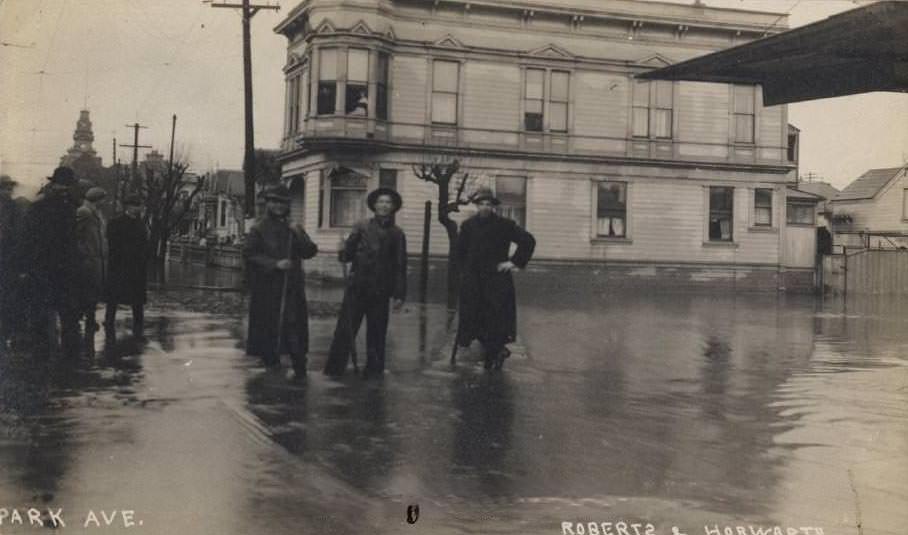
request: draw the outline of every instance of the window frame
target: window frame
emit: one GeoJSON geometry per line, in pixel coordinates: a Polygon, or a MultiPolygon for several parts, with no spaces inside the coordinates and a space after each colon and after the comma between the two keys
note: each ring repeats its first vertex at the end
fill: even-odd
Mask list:
{"type": "Polygon", "coordinates": [[[368,117],[369,113],[369,91],[371,67],[371,52],[369,48],[353,47],[348,47],[346,50],[346,68],[344,74],[345,85],[344,96],[344,116],[353,116],[368,117]],[[355,54],[360,54],[365,56],[365,64],[362,79],[351,77],[351,70],[352,59],[355,54]],[[350,94],[354,90],[363,94],[366,99],[366,108],[361,116],[355,113],[358,108],[358,96],[350,94]],[[351,105],[351,95],[352,97],[352,108],[351,105]]]}
{"type": "Polygon", "coordinates": [[[459,123],[460,107],[460,87],[462,75],[462,62],[457,60],[445,58],[433,58],[432,63],[432,78],[430,102],[430,121],[432,125],[449,126],[457,126],[459,123]],[[437,89],[438,75],[437,66],[441,64],[448,64],[456,67],[456,78],[454,91],[437,89]],[[452,122],[436,119],[436,95],[453,96],[454,105],[452,122]]]}
{"type": "Polygon", "coordinates": [[[546,82],[546,69],[535,67],[526,67],[524,75],[524,88],[523,92],[524,104],[523,130],[527,132],[545,132],[545,118],[546,82]],[[530,79],[529,74],[531,71],[540,73],[542,77],[540,84],[540,95],[537,99],[528,97],[530,79]],[[531,113],[527,111],[528,109],[527,102],[538,102],[539,110],[538,129],[534,128],[532,129],[528,127],[527,115],[531,113]]]}
{"type": "Polygon", "coordinates": [[[786,224],[790,226],[811,227],[816,226],[816,204],[805,202],[799,202],[795,199],[789,199],[786,203],[786,224]],[[799,212],[795,211],[800,208],[801,209],[807,209],[810,215],[810,222],[798,221],[796,217],[791,217],[799,212]]]}
{"type": "Polygon", "coordinates": [[[399,174],[397,169],[389,168],[379,168],[378,187],[386,187],[398,192],[398,176],[399,174]],[[393,179],[393,185],[389,185],[390,179],[393,179]]]}
{"type": "Polygon", "coordinates": [[[735,234],[734,230],[735,216],[734,204],[735,202],[735,187],[731,186],[707,186],[707,241],[710,243],[735,243],[735,234]],[[727,239],[721,237],[721,218],[719,221],[719,237],[714,238],[712,231],[712,223],[714,216],[719,218],[724,216],[728,218],[729,224],[728,235],[727,239]],[[713,208],[713,190],[726,190],[729,194],[729,208],[713,208]]]}
{"type": "Polygon", "coordinates": [[[676,89],[674,81],[658,80],[635,80],[632,87],[631,102],[631,138],[668,141],[674,140],[675,126],[675,105],[676,89]],[[660,135],[655,130],[656,117],[659,112],[667,112],[667,135],[660,135]],[[645,133],[637,133],[636,128],[637,123],[635,117],[638,112],[642,112],[645,117],[645,133]],[[668,99],[669,107],[659,103],[659,94],[660,88],[668,88],[668,99]],[[638,98],[640,90],[646,92],[645,98],[638,98]],[[645,100],[645,106],[641,102],[645,100]]]}
{"type": "Polygon", "coordinates": [[[364,202],[368,189],[368,185],[365,180],[360,180],[360,184],[356,185],[339,185],[340,177],[336,176],[327,178],[328,184],[328,205],[329,211],[328,224],[329,228],[350,228],[358,221],[365,217],[365,211],[364,202]],[[338,223],[338,217],[340,213],[337,207],[335,194],[340,192],[360,192],[360,211],[352,219],[349,225],[338,223]]]}
{"type": "Polygon", "coordinates": [[[317,86],[316,109],[317,116],[329,116],[337,114],[337,102],[338,88],[340,75],[338,67],[339,52],[344,49],[337,47],[318,48],[319,58],[319,65],[317,86]],[[334,61],[334,75],[333,79],[324,77],[326,67],[330,62],[325,61],[328,53],[332,54],[334,61]],[[323,88],[331,88],[331,100],[329,101],[327,97],[323,100],[323,88]],[[330,102],[330,106],[326,105],[330,102]]]}
{"type": "Polygon", "coordinates": [[[526,228],[527,220],[528,194],[528,180],[527,176],[521,175],[496,175],[494,179],[494,191],[496,196],[501,202],[498,208],[500,216],[508,218],[516,222],[521,227],[526,228]],[[500,179],[507,179],[505,180],[516,179],[522,181],[522,205],[516,205],[505,201],[511,194],[503,195],[500,191],[500,179]],[[504,208],[509,208],[518,212],[520,217],[516,219],[509,214],[504,213],[504,208]]]}
{"type": "Polygon", "coordinates": [[[548,97],[549,117],[547,123],[548,131],[552,133],[563,134],[567,134],[570,129],[570,116],[569,111],[570,107],[571,85],[571,73],[568,71],[553,69],[548,71],[549,77],[548,83],[549,91],[548,97]],[[565,95],[562,100],[556,100],[554,88],[555,73],[562,74],[566,77],[565,95]],[[564,129],[556,129],[552,126],[554,118],[558,115],[554,111],[555,105],[563,105],[564,109],[563,113],[564,129]]]}
{"type": "Polygon", "coordinates": [[[387,121],[389,117],[389,93],[388,89],[390,84],[391,70],[391,54],[382,50],[378,50],[376,57],[376,76],[375,85],[376,89],[375,102],[375,118],[380,120],[387,121]]]}
{"type": "MultiPolygon", "coordinates": [[[[630,233],[628,212],[630,185],[628,181],[622,180],[606,179],[608,180],[594,180],[594,187],[593,233],[594,239],[601,240],[629,240],[630,233]],[[603,209],[600,203],[600,194],[603,188],[612,185],[618,185],[623,189],[624,205],[622,210],[618,210],[613,208],[603,209]],[[604,234],[600,233],[600,221],[604,210],[610,212],[609,219],[616,219],[616,214],[619,215],[623,226],[621,234],[604,234]]],[[[610,230],[612,230],[611,221],[610,222],[610,230]]]]}
{"type": "Polygon", "coordinates": [[[756,99],[757,93],[757,86],[740,84],[732,84],[733,102],[732,101],[733,132],[732,132],[734,143],[744,145],[755,145],[756,141],[757,123],[756,125],[757,113],[756,115],[757,107],[756,99]],[[748,139],[743,139],[739,138],[739,120],[748,116],[750,121],[750,126],[748,139]],[[739,90],[747,89],[749,92],[747,99],[750,104],[750,111],[739,112],[739,104],[742,100],[739,90]]]}
{"type": "Polygon", "coordinates": [[[753,221],[753,226],[761,228],[773,228],[773,213],[774,190],[771,188],[754,188],[753,203],[753,212],[754,216],[753,221]],[[769,214],[768,223],[760,222],[758,216],[759,210],[764,210],[769,209],[769,214]],[[769,197],[768,200],[768,204],[760,205],[758,197],[760,193],[767,193],[769,197]]]}

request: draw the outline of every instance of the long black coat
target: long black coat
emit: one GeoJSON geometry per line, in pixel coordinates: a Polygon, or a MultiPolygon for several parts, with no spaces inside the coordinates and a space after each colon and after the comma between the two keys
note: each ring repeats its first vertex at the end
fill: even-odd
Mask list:
{"type": "Polygon", "coordinates": [[[115,304],[142,305],[146,303],[147,272],[148,232],[142,219],[122,214],[110,220],[107,228],[108,248],[108,276],[107,301],[115,304]]]}
{"type": "Polygon", "coordinates": [[[294,334],[299,336],[301,351],[308,352],[308,315],[305,291],[305,278],[301,260],[311,258],[317,254],[318,248],[304,231],[292,231],[288,224],[282,220],[267,216],[255,222],[248,234],[244,249],[250,292],[249,321],[247,339],[247,354],[262,357],[274,355],[276,351],[281,298],[285,272],[288,278],[284,322],[285,327],[292,328],[293,332],[284,331],[282,352],[290,349],[287,344],[288,337],[294,334]],[[291,231],[293,235],[289,256],[294,266],[286,272],[276,268],[277,261],[288,257],[288,247],[291,231]]]}
{"type": "Polygon", "coordinates": [[[20,271],[18,267],[17,256],[17,244],[22,232],[21,226],[22,222],[19,207],[13,200],[7,197],[0,197],[0,323],[4,324],[4,329],[9,328],[15,317],[19,313],[16,309],[18,305],[16,297],[13,292],[18,288],[18,276],[20,271]]]}
{"type": "Polygon", "coordinates": [[[458,344],[467,345],[474,339],[503,344],[513,341],[516,337],[516,300],[513,279],[510,273],[497,271],[498,264],[509,260],[519,267],[524,268],[532,257],[536,242],[532,235],[518,226],[514,221],[493,214],[485,218],[473,216],[462,223],[457,243],[457,254],[461,275],[458,344]],[[509,255],[512,242],[518,245],[513,257],[509,255]]]}
{"type": "Polygon", "coordinates": [[[78,255],[75,229],[76,223],[76,204],[69,190],[57,186],[48,188],[30,207],[25,217],[18,246],[19,257],[16,261],[19,270],[27,275],[25,294],[30,306],[65,308],[76,306],[78,295],[78,255]]]}
{"type": "Polygon", "coordinates": [[[80,255],[80,274],[82,299],[84,304],[91,305],[103,300],[106,286],[108,263],[108,242],[106,236],[106,224],[100,211],[84,203],[77,211],[77,223],[76,228],[78,247],[80,255]]]}

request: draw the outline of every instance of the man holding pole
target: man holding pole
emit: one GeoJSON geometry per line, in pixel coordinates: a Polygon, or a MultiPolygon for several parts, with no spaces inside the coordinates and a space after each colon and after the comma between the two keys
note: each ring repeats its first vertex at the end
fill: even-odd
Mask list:
{"type": "Polygon", "coordinates": [[[385,356],[385,347],[391,300],[396,311],[400,309],[406,296],[407,255],[405,234],[394,222],[394,214],[402,207],[402,199],[396,191],[388,188],[378,188],[367,196],[367,206],[376,214],[373,218],[357,222],[339,254],[341,263],[352,262],[352,273],[348,280],[338,321],[325,369],[326,374],[336,376],[343,375],[350,354],[354,350],[356,333],[365,315],[367,323],[367,361],[363,377],[381,376],[384,372],[385,356]]]}
{"type": "Polygon", "coordinates": [[[290,208],[290,193],[286,187],[277,184],[265,192],[266,214],[252,225],[246,240],[244,255],[249,271],[250,303],[247,342],[247,354],[260,357],[268,368],[280,367],[280,354],[286,352],[291,354],[296,380],[305,377],[308,351],[308,316],[304,274],[301,260],[312,258],[317,254],[318,248],[301,226],[291,227],[287,220],[290,208]]]}

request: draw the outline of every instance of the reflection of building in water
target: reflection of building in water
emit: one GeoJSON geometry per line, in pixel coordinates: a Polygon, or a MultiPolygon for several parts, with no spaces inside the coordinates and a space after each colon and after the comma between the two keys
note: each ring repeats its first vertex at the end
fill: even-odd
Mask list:
{"type": "MultiPolygon", "coordinates": [[[[812,285],[813,254],[807,266],[787,253],[786,184],[797,163],[798,129],[788,127],[786,106],[763,107],[760,89],[755,86],[637,80],[633,75],[784,30],[787,17],[782,14],[625,0],[471,2],[464,0],[337,3],[327,0],[300,2],[276,29],[288,38],[282,166],[305,210],[298,214],[322,250],[331,251],[361,212],[365,192],[383,183],[399,190],[406,201],[397,219],[415,244],[421,241],[424,200],[436,200],[434,188],[416,178],[412,165],[458,154],[469,173],[487,175],[502,203],[501,212],[529,228],[538,238],[538,261],[605,264],[609,271],[626,275],[628,263],[650,267],[652,275],[690,281],[708,270],[710,285],[736,285],[770,288],[812,285]]],[[[441,225],[432,225],[432,253],[444,255],[446,239],[441,225]]],[[[336,262],[312,265],[316,269],[337,269],[336,262]]],[[[812,244],[796,241],[792,247],[812,249],[812,244]]]]}

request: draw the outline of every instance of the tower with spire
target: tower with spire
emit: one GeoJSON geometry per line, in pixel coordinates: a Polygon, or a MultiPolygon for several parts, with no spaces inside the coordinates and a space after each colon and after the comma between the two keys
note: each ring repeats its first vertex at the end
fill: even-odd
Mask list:
{"type": "Polygon", "coordinates": [[[101,158],[97,154],[92,145],[94,138],[91,121],[89,117],[89,110],[83,109],[80,113],[73,136],[74,144],[61,159],[60,166],[72,166],[78,159],[83,166],[87,165],[98,167],[102,167],[101,158]]]}

